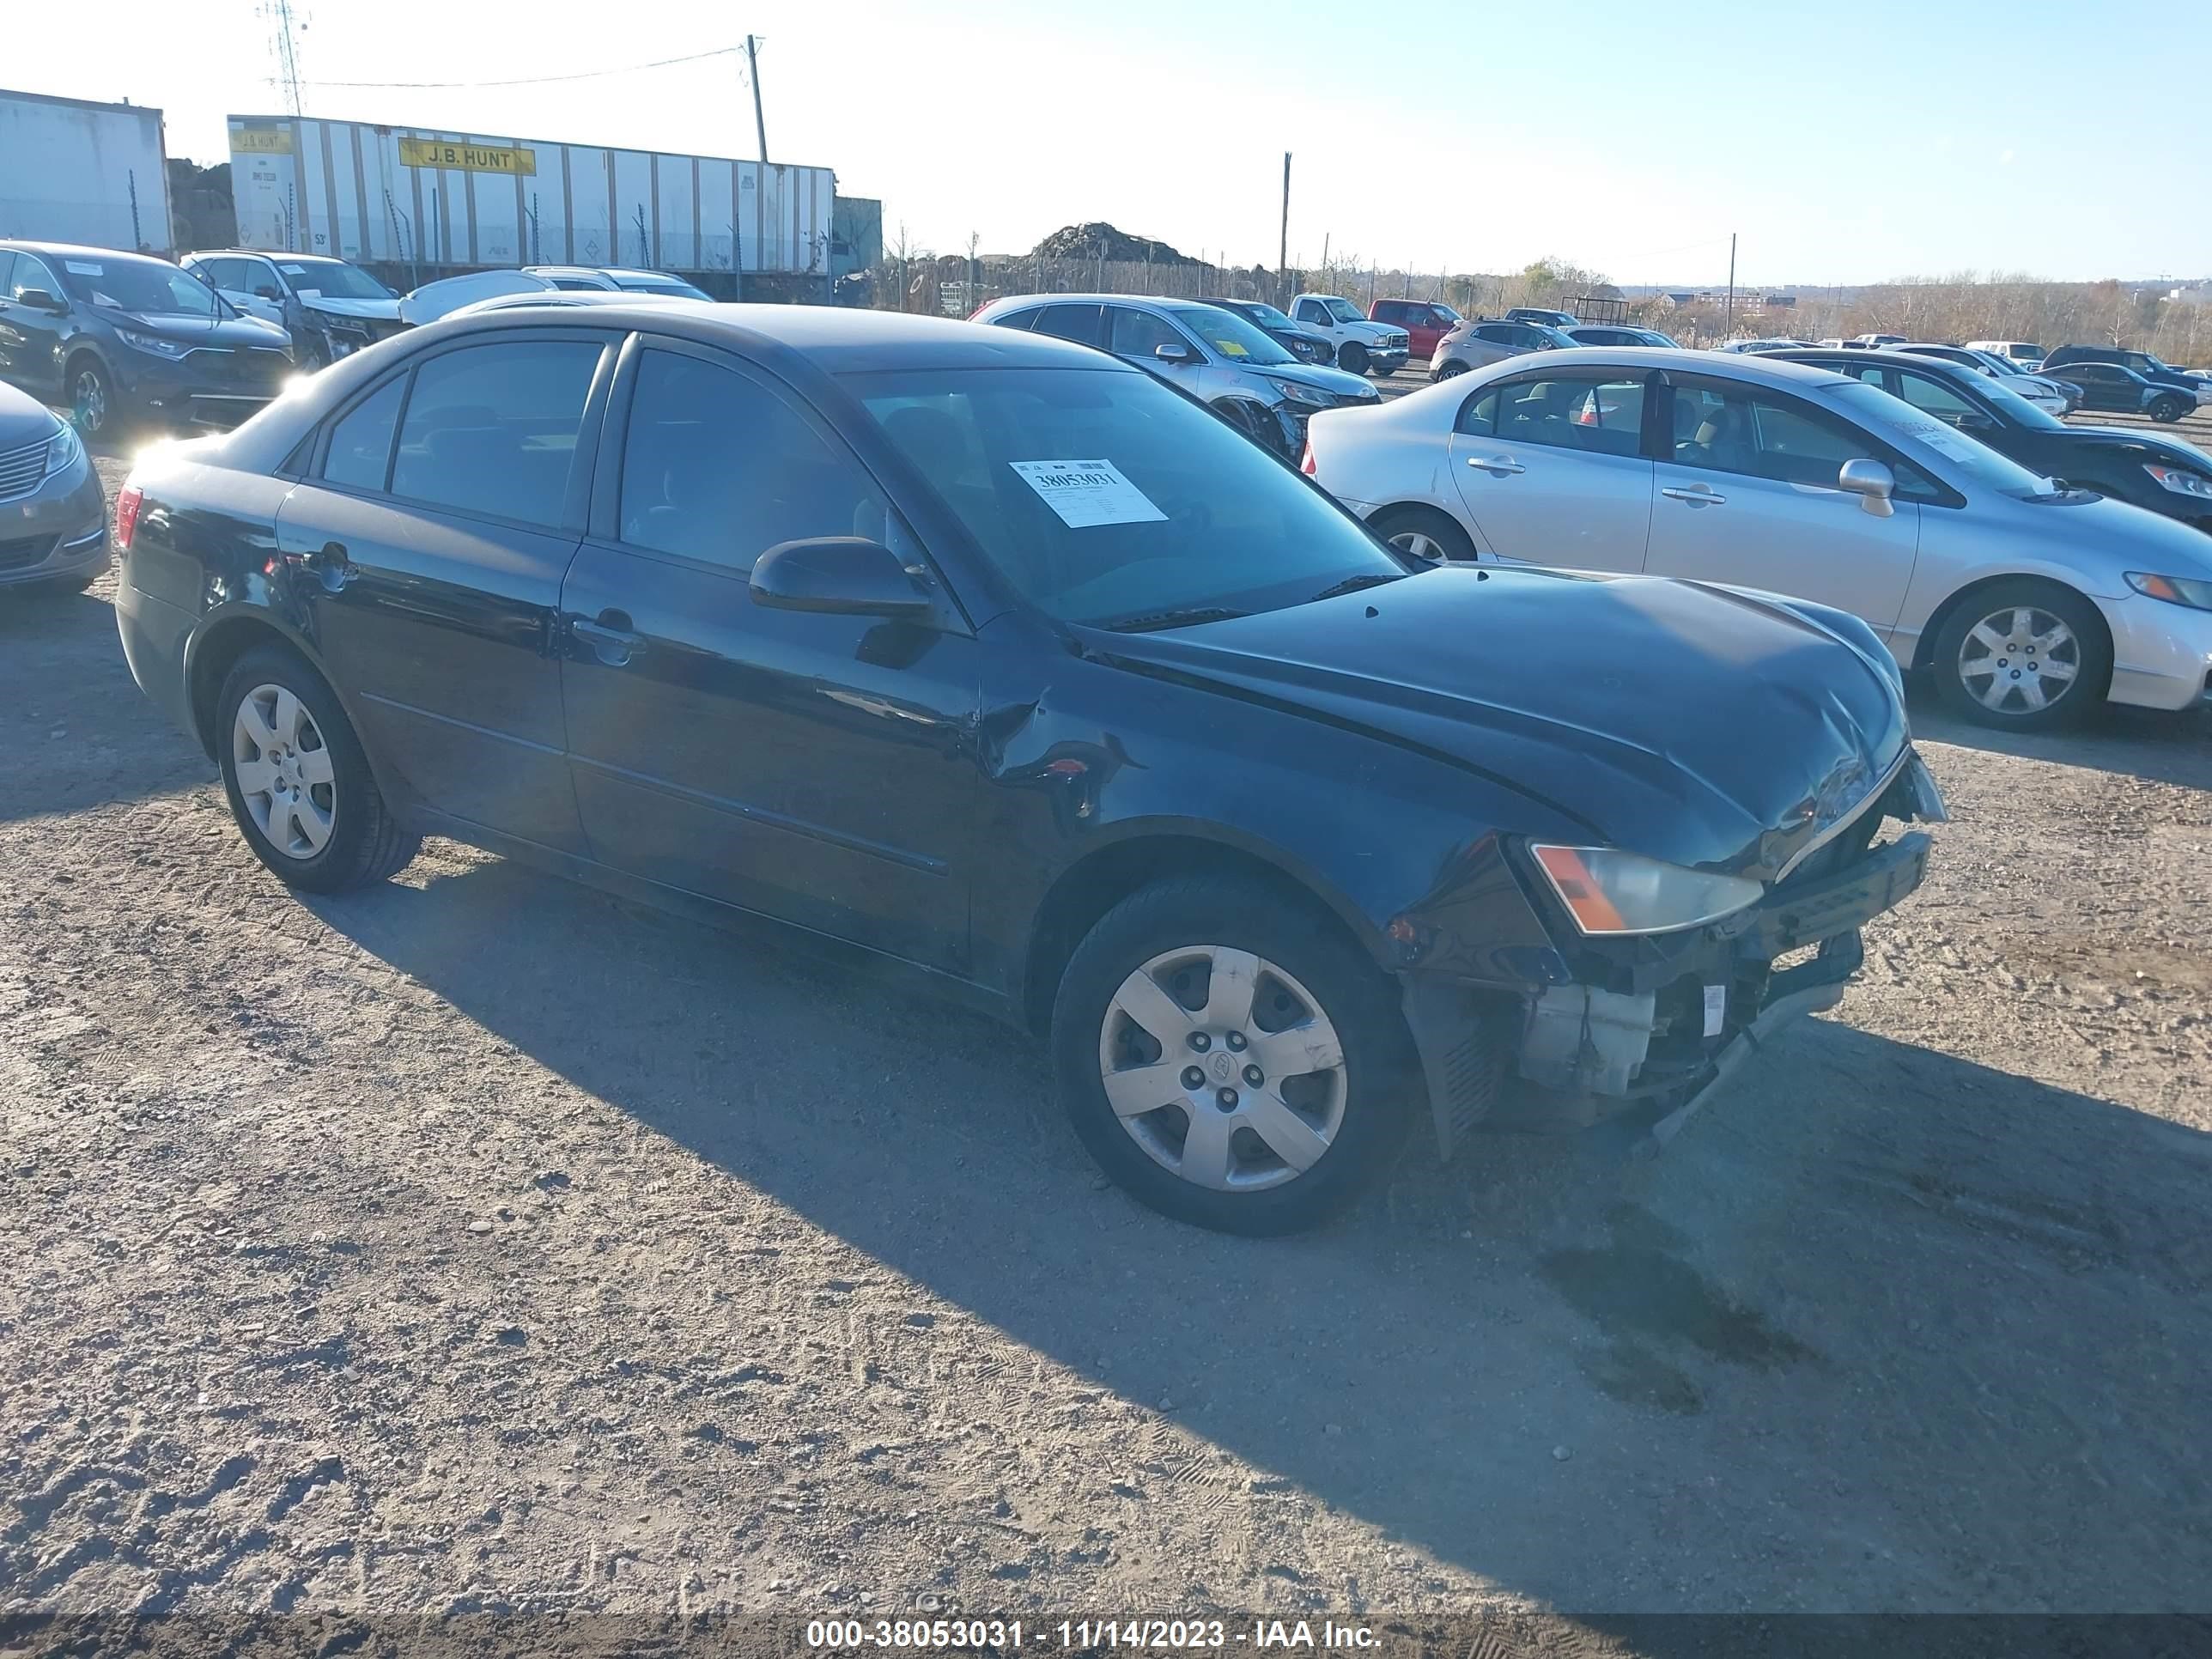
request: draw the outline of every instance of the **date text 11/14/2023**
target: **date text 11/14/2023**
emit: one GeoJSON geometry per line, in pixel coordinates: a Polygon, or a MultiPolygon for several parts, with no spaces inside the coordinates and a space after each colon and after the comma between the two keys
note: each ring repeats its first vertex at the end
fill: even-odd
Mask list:
{"type": "Polygon", "coordinates": [[[1197,1649],[1304,1650],[1365,1650],[1376,1645],[1372,1631],[1366,1626],[1337,1624],[1332,1620],[1257,1620],[1237,1626],[1218,1619],[1151,1619],[1061,1620],[1041,1625],[1006,1620],[957,1617],[927,1620],[834,1620],[810,1621],[805,1632],[808,1646],[823,1650],[1013,1650],[1024,1647],[1080,1650],[1117,1650],[1170,1651],[1197,1649]]]}

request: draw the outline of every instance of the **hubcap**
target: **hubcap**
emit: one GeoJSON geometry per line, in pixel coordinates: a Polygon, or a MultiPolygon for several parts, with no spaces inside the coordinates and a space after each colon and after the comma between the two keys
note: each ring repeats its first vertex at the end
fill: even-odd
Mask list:
{"type": "Polygon", "coordinates": [[[104,427],[106,405],[106,392],[99,374],[88,369],[79,374],[73,388],[73,407],[81,431],[96,434],[104,427]]]}
{"type": "Polygon", "coordinates": [[[2017,606],[1990,614],[1968,631],[1960,647],[1957,672],[1969,693],[1987,708],[1998,713],[2033,713],[2047,708],[2066,696],[2080,676],[2081,662],[2079,641],[2065,621],[2038,607],[2017,606]]]}
{"type": "Polygon", "coordinates": [[[311,714],[291,690],[272,684],[258,686],[240,701],[234,717],[233,739],[234,770],[240,796],[256,826],[269,842],[287,857],[305,861],[324,850],[333,830],[337,809],[334,769],[329,750],[311,714]]]}
{"type": "Polygon", "coordinates": [[[1419,531],[1406,531],[1389,538],[1389,544],[1412,556],[1431,562],[1442,563],[1447,556],[1442,544],[1434,538],[1419,531]]]}
{"type": "Polygon", "coordinates": [[[1157,955],[1126,978],[1107,1009],[1100,1036],[1100,1067],[1107,1097],[1123,1128],[1156,1163],[1198,1186],[1224,1191],[1260,1190],[1291,1181],[1321,1160],[1342,1127],[1347,1090],[1343,1050],[1336,1030],[1316,999],[1285,969],[1249,952],[1219,945],[1193,945],[1157,955]]]}

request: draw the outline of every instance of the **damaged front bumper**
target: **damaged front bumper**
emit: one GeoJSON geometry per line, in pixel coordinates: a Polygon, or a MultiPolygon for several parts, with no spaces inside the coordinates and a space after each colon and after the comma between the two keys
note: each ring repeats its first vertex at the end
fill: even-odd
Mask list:
{"type": "Polygon", "coordinates": [[[1772,887],[1759,902],[1652,949],[1650,941],[1621,941],[1616,951],[1586,941],[1578,958],[1604,969],[1531,989],[1516,1006],[1442,975],[1407,975],[1404,1004],[1423,1064],[1441,1151],[1446,1156],[1480,1122],[1522,1127],[1577,1128],[1643,1103],[1662,1110],[1660,1139],[1665,1139],[1771,1032],[1798,1016],[1833,1007],[1864,959],[1859,928],[1917,890],[1925,878],[1932,837],[1917,830],[1879,845],[1867,845],[1886,817],[1941,823],[1948,815],[1924,766],[1915,756],[1877,801],[1869,799],[1850,849],[1772,887]]]}

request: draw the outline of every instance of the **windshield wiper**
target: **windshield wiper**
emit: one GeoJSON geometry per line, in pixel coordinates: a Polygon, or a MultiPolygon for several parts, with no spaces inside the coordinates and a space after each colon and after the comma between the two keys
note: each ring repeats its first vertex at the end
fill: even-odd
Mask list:
{"type": "Polygon", "coordinates": [[[1380,585],[1403,580],[1407,573],[1364,573],[1346,579],[1313,596],[1312,602],[1319,602],[1380,585]]]}
{"type": "Polygon", "coordinates": [[[1248,613],[1223,606],[1199,606],[1139,614],[1102,623],[1096,625],[1111,631],[1131,632],[1153,631],[1237,618],[1248,613]]]}

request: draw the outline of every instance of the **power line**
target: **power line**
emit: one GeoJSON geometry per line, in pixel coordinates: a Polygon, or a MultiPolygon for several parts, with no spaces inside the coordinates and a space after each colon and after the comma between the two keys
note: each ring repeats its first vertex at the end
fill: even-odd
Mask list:
{"type": "Polygon", "coordinates": [[[744,46],[732,46],[684,56],[617,68],[556,75],[491,81],[416,82],[382,82],[349,81],[306,81],[298,84],[315,87],[364,89],[450,89],[500,88],[579,81],[632,73],[744,52],[744,46]]]}

